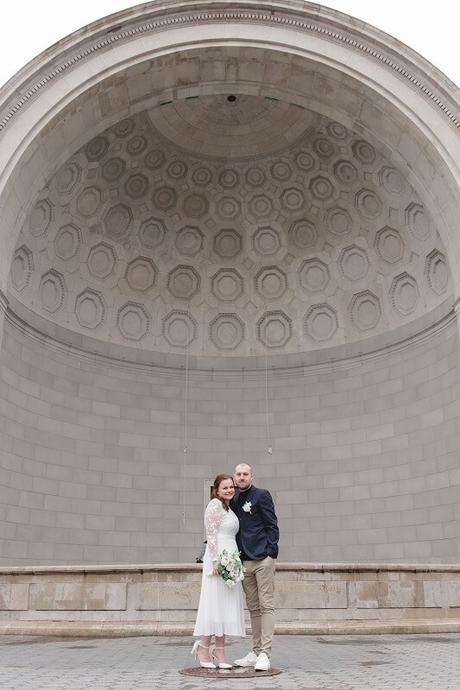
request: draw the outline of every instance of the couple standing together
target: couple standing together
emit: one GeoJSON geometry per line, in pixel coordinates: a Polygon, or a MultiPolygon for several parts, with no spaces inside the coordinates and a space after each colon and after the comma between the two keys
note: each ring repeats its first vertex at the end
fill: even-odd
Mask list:
{"type": "Polygon", "coordinates": [[[213,487],[212,498],[205,511],[205,525],[207,544],[203,560],[203,572],[200,598],[194,635],[197,639],[192,650],[203,668],[228,669],[232,667],[225,659],[225,636],[244,637],[245,632],[242,588],[245,594],[251,621],[253,648],[246,656],[233,662],[236,666],[253,668],[260,671],[270,670],[270,656],[274,627],[274,594],[275,560],[278,554],[279,531],[273,501],[269,491],[253,486],[254,473],[248,464],[238,464],[234,476],[223,474],[216,476],[213,487]],[[245,571],[243,581],[227,583],[221,575],[222,554],[224,550],[228,554],[240,553],[245,571]],[[215,647],[211,646],[215,637],[215,647]]]}

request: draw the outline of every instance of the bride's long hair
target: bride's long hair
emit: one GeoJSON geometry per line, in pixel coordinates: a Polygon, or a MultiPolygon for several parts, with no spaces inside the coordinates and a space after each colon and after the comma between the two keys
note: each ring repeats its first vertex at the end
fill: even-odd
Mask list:
{"type": "Polygon", "coordinates": [[[213,485],[211,494],[211,498],[216,498],[221,501],[222,505],[223,505],[224,509],[228,511],[229,507],[222,498],[217,495],[218,490],[221,483],[225,480],[230,479],[234,486],[234,480],[232,475],[226,474],[219,474],[215,479],[213,485]]]}

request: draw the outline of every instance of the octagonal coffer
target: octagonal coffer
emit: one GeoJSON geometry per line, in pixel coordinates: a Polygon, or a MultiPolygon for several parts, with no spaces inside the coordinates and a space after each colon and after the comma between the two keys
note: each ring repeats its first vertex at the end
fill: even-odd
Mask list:
{"type": "Polygon", "coordinates": [[[276,266],[266,266],[259,270],[254,279],[256,289],[260,296],[265,300],[275,300],[280,298],[283,296],[287,289],[288,282],[286,273],[276,266]]]}
{"type": "Polygon", "coordinates": [[[275,229],[269,226],[263,226],[258,228],[252,237],[252,243],[254,251],[263,256],[269,256],[277,253],[281,246],[281,242],[279,232],[275,229]]]}
{"type": "Polygon", "coordinates": [[[316,244],[318,235],[317,234],[316,226],[309,219],[302,218],[293,222],[289,230],[289,240],[299,249],[303,250],[312,247],[316,244]]]}
{"type": "Polygon", "coordinates": [[[304,332],[313,340],[319,342],[323,342],[331,340],[335,334],[338,328],[338,319],[336,310],[326,302],[320,304],[312,305],[305,316],[304,325],[304,332]]]}
{"type": "Polygon", "coordinates": [[[54,240],[54,247],[56,256],[65,261],[72,259],[77,254],[82,242],[81,229],[72,223],[68,223],[60,228],[54,240]]]}
{"type": "Polygon", "coordinates": [[[339,255],[338,262],[340,269],[345,277],[352,281],[356,281],[362,279],[367,275],[369,268],[369,261],[365,250],[356,245],[351,245],[351,246],[344,248],[339,255]]]}
{"type": "Polygon", "coordinates": [[[117,317],[117,327],[122,336],[128,340],[139,341],[148,333],[150,326],[150,316],[144,305],[133,302],[128,302],[118,310],[117,317]]]}
{"type": "Polygon", "coordinates": [[[184,310],[173,310],[166,315],[162,321],[162,335],[171,347],[182,348],[186,348],[197,338],[197,322],[189,312],[184,310]]]}
{"type": "Polygon", "coordinates": [[[131,209],[124,204],[116,204],[109,209],[104,218],[104,222],[105,232],[108,237],[114,240],[120,240],[125,238],[133,221],[133,215],[131,209]]]}
{"type": "Polygon", "coordinates": [[[103,323],[106,317],[106,307],[101,293],[88,287],[77,296],[75,306],[75,315],[81,327],[94,330],[103,323]]]}
{"type": "Polygon", "coordinates": [[[125,183],[124,188],[127,195],[129,197],[133,200],[136,201],[143,198],[147,195],[149,188],[149,181],[147,177],[141,173],[136,173],[129,176],[125,183]]]}
{"type": "Polygon", "coordinates": [[[407,207],[405,211],[405,219],[410,231],[415,239],[424,242],[430,238],[431,234],[431,226],[429,218],[423,205],[412,201],[407,207]]]}
{"type": "Polygon", "coordinates": [[[426,257],[425,268],[425,272],[430,288],[439,296],[445,293],[447,289],[449,280],[449,274],[448,267],[445,255],[437,249],[435,249],[426,257]]]}
{"type": "Polygon", "coordinates": [[[144,292],[150,289],[155,285],[157,274],[157,269],[153,261],[147,257],[139,256],[129,262],[126,269],[125,278],[130,288],[133,290],[144,292]]]}
{"type": "Polygon", "coordinates": [[[96,184],[83,189],[76,199],[76,210],[85,220],[95,216],[101,205],[102,197],[101,189],[96,184]]]}
{"type": "Polygon", "coordinates": [[[330,279],[330,276],[328,267],[324,262],[317,258],[313,258],[304,261],[299,268],[299,280],[301,287],[308,292],[314,292],[323,291],[326,287],[330,279]]]}
{"type": "Polygon", "coordinates": [[[350,313],[352,322],[360,331],[367,331],[373,329],[378,325],[381,317],[381,308],[379,298],[369,290],[365,290],[353,296],[350,306],[350,313]]]}
{"type": "Polygon", "coordinates": [[[301,210],[305,205],[305,197],[303,192],[300,188],[294,187],[290,187],[282,191],[280,198],[282,208],[289,212],[296,212],[301,210]]]}
{"type": "Polygon", "coordinates": [[[390,293],[394,309],[402,315],[406,316],[414,312],[417,307],[419,299],[419,291],[416,279],[405,271],[394,278],[391,284],[390,293]]]}
{"type": "Polygon", "coordinates": [[[153,193],[152,198],[152,202],[155,208],[161,211],[168,211],[172,209],[176,206],[177,200],[177,194],[176,190],[172,187],[168,186],[161,186],[156,189],[153,193]]]}
{"type": "Polygon", "coordinates": [[[92,139],[85,147],[85,152],[87,159],[91,162],[98,161],[103,158],[107,151],[109,147],[109,143],[106,137],[102,135],[99,135],[92,139]]]}
{"type": "Polygon", "coordinates": [[[22,292],[30,283],[34,266],[33,255],[26,245],[23,245],[15,251],[10,271],[10,277],[12,285],[18,292],[22,292]]]}
{"type": "Polygon", "coordinates": [[[284,347],[288,343],[292,336],[292,320],[281,310],[267,312],[258,320],[256,330],[257,337],[260,343],[267,348],[271,349],[284,347]]]}
{"type": "Polygon", "coordinates": [[[53,218],[53,205],[47,198],[40,200],[36,203],[31,212],[29,218],[29,228],[30,234],[34,237],[40,237],[46,232],[53,218]]]}
{"type": "Polygon", "coordinates": [[[62,307],[66,296],[66,289],[64,276],[53,268],[44,274],[40,280],[39,293],[39,297],[42,308],[48,312],[53,313],[62,307]]]}
{"type": "Polygon", "coordinates": [[[117,256],[113,247],[105,242],[101,242],[91,248],[88,256],[87,263],[89,273],[100,280],[103,280],[109,276],[114,272],[117,261],[117,256]]]}
{"type": "Polygon", "coordinates": [[[150,217],[142,222],[138,234],[139,240],[142,245],[147,248],[155,248],[162,244],[166,234],[166,227],[163,221],[154,217],[150,217]]]}
{"type": "Polygon", "coordinates": [[[182,265],[178,265],[169,273],[167,283],[168,289],[173,296],[180,299],[189,300],[195,296],[200,291],[201,279],[198,273],[192,266],[182,265]]]}
{"type": "Polygon", "coordinates": [[[243,322],[236,313],[223,313],[218,315],[210,322],[209,329],[209,338],[216,348],[223,351],[235,350],[243,342],[245,335],[245,327],[243,322]]]}
{"type": "Polygon", "coordinates": [[[75,190],[81,178],[82,172],[80,165],[75,161],[70,160],[65,163],[57,172],[54,177],[54,186],[58,194],[63,196],[72,194],[75,190]]]}
{"type": "Polygon", "coordinates": [[[234,301],[238,299],[243,292],[243,279],[239,272],[232,268],[222,268],[217,271],[211,279],[211,291],[218,300],[223,301],[234,301]]]}
{"type": "MultiPolygon", "coordinates": [[[[195,193],[189,195],[185,198],[182,206],[185,216],[196,219],[203,218],[209,212],[209,200],[202,194],[195,193]]],[[[229,217],[233,218],[238,212],[238,211],[233,203],[231,213],[229,210],[227,216],[224,212],[223,217],[227,218],[229,217]]],[[[230,207],[226,207],[227,211],[230,207]]]]}
{"type": "Polygon", "coordinates": [[[386,226],[377,232],[375,242],[376,249],[380,257],[387,263],[395,263],[401,260],[404,255],[404,243],[399,232],[395,229],[389,226],[386,226]]]}
{"type": "Polygon", "coordinates": [[[213,248],[216,254],[223,259],[234,258],[242,251],[242,239],[241,234],[232,228],[225,228],[218,232],[214,239],[213,248]]]}
{"type": "Polygon", "coordinates": [[[204,236],[200,229],[195,226],[187,225],[178,230],[176,236],[175,245],[178,252],[185,256],[194,256],[200,252],[203,246],[204,236]]]}
{"type": "Polygon", "coordinates": [[[309,189],[312,195],[316,200],[321,201],[326,201],[330,199],[333,195],[335,191],[335,187],[329,178],[324,175],[319,175],[312,178],[309,185],[309,189]]]}
{"type": "Polygon", "coordinates": [[[382,211],[383,205],[381,200],[376,191],[367,188],[363,188],[356,193],[355,198],[355,206],[359,214],[365,219],[370,220],[378,218],[382,211]]]}

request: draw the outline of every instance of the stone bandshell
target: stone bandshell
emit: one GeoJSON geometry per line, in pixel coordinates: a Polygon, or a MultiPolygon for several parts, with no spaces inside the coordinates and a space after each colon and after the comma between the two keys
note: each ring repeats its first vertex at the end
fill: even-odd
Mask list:
{"type": "MultiPolygon", "coordinates": [[[[408,562],[458,560],[458,541],[452,527],[458,495],[458,299],[460,292],[458,134],[460,127],[458,90],[417,54],[377,30],[321,6],[294,0],[188,2],[165,0],[123,12],[75,33],[26,66],[0,95],[0,330],[4,324],[0,388],[4,563],[107,562],[191,561],[202,538],[203,497],[209,498],[210,475],[243,457],[258,466],[263,484],[272,490],[283,527],[282,557],[298,561],[334,561],[343,572],[351,560],[408,562]],[[84,271],[90,249],[103,242],[113,247],[118,263],[106,278],[84,271]],[[245,285],[236,301],[220,303],[211,290],[213,275],[232,269],[245,285]],[[180,255],[174,239],[189,224],[202,232],[203,248],[189,256],[180,255]],[[268,300],[259,278],[274,267],[285,276],[286,290],[268,300]],[[141,256],[157,268],[155,284],[145,291],[134,289],[149,284],[148,271],[132,277],[128,268],[141,256]],[[60,228],[72,223],[81,230],[80,247],[72,257],[72,242],[54,243],[60,228]],[[252,243],[259,226],[276,228],[280,243],[252,243]],[[368,271],[356,271],[345,250],[365,253],[368,271]],[[317,259],[325,266],[303,283],[299,278],[317,259]],[[294,236],[288,231],[298,219],[312,223],[294,236]],[[194,288],[181,291],[176,268],[194,288]],[[20,260],[8,278],[15,251],[20,260]]],[[[389,600],[384,588],[351,581],[330,584],[338,616],[348,594],[363,614],[389,600]]],[[[110,582],[112,617],[125,609],[126,585],[110,582]]],[[[443,593],[433,581],[427,595],[433,611],[445,615],[443,593]]],[[[411,584],[393,593],[406,607],[421,604],[411,584]]],[[[86,586],[93,604],[101,599],[98,582],[86,586]]],[[[159,599],[154,587],[146,600],[159,599]]],[[[102,615],[88,610],[79,617],[102,615]]]]}

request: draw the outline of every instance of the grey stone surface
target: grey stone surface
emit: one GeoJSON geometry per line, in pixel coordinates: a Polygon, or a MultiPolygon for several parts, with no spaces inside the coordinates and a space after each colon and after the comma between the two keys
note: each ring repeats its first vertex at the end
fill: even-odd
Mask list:
{"type": "MultiPolygon", "coordinates": [[[[342,690],[430,690],[457,690],[460,670],[460,634],[425,635],[342,636],[308,637],[283,636],[275,638],[272,663],[283,672],[276,677],[245,680],[205,679],[179,675],[178,670],[193,665],[189,651],[192,641],[184,638],[65,639],[1,636],[0,685],[5,690],[69,690],[130,690],[135,688],[175,690],[201,690],[206,687],[217,687],[223,690],[246,690],[259,687],[264,690],[342,690]]],[[[238,642],[227,646],[230,661],[247,652],[248,643],[238,642]]]]}
{"type": "Polygon", "coordinates": [[[190,372],[185,407],[185,372],[125,364],[54,345],[8,319],[0,359],[1,515],[2,564],[27,563],[192,562],[203,538],[202,515],[210,480],[220,471],[231,471],[235,463],[244,458],[255,466],[258,483],[272,490],[280,517],[282,561],[375,561],[456,562],[459,556],[458,519],[459,482],[458,383],[460,372],[456,323],[448,322],[421,338],[379,354],[315,369],[270,370],[267,389],[264,372],[190,372]]]}

